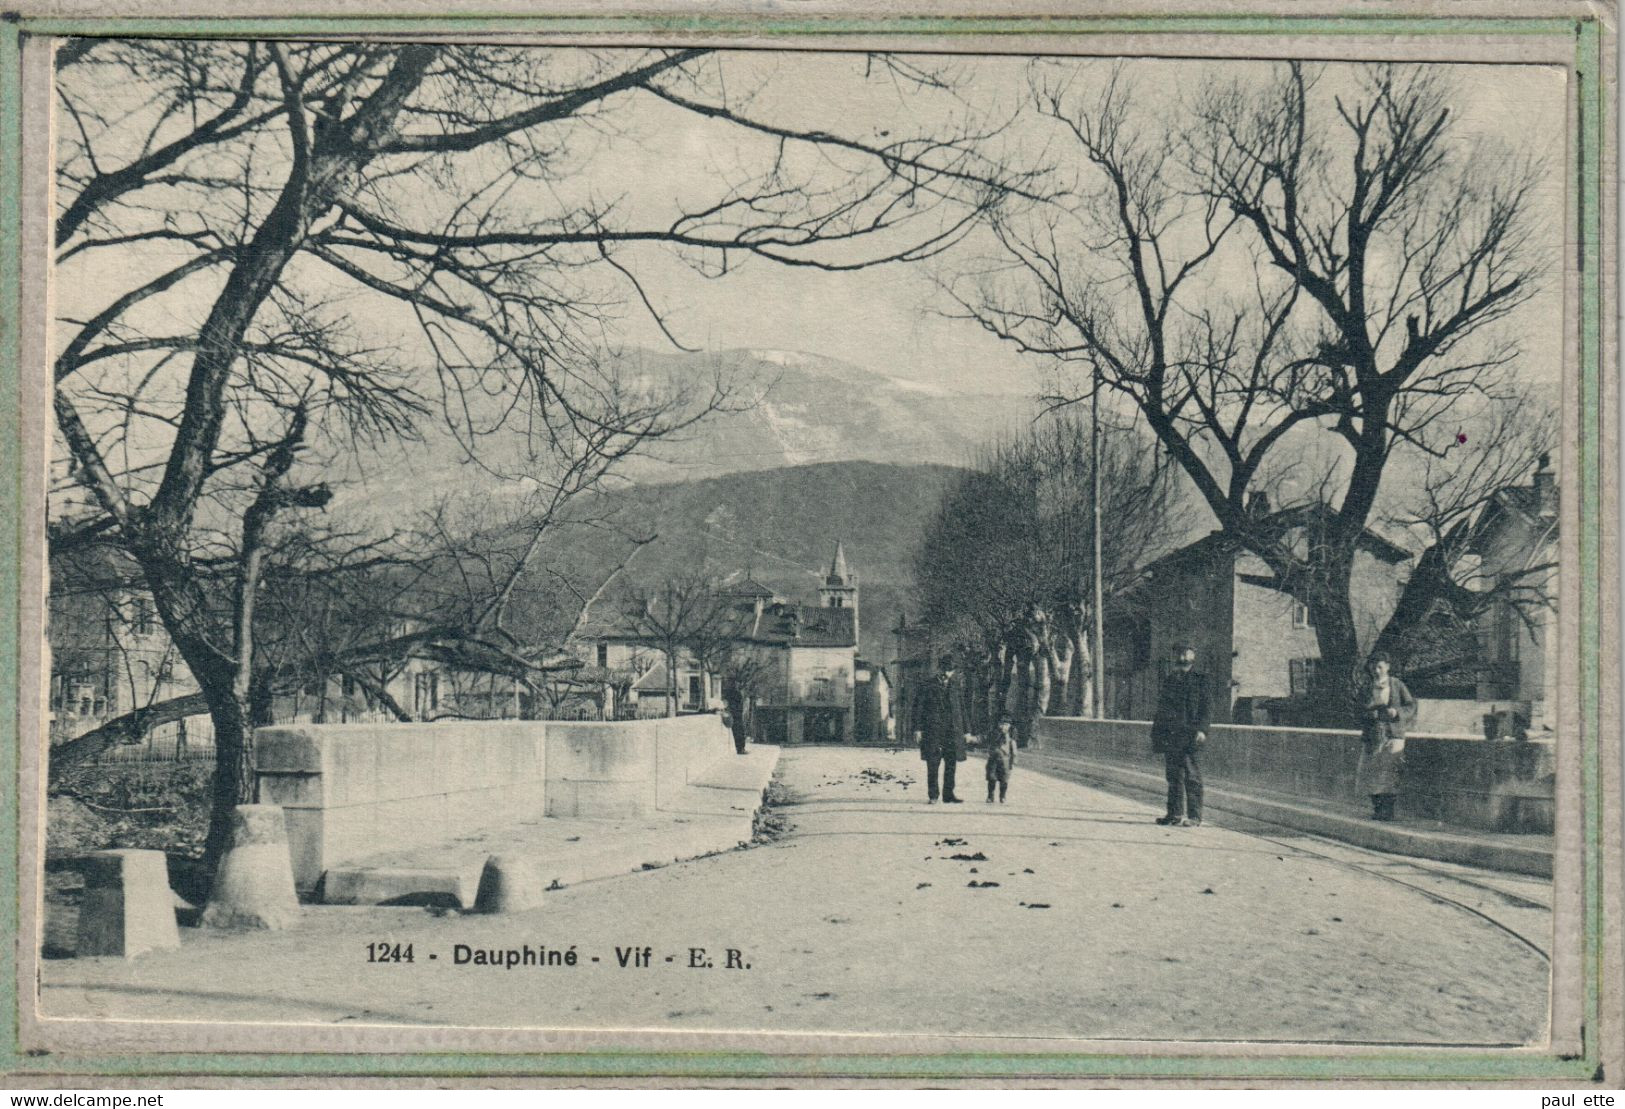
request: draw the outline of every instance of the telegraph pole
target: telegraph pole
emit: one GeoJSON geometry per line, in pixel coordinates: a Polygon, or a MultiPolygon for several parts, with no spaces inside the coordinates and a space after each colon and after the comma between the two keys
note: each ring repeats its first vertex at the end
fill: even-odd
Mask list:
{"type": "Polygon", "coordinates": [[[1092,611],[1093,717],[1102,720],[1105,715],[1103,637],[1102,509],[1101,502],[1099,397],[1101,385],[1101,375],[1098,361],[1094,365],[1091,416],[1092,528],[1093,561],[1092,588],[1092,611]]]}

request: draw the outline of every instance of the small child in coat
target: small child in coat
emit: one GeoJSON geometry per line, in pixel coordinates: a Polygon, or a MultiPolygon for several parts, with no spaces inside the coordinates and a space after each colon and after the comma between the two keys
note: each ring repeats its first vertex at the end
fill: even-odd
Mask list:
{"type": "Polygon", "coordinates": [[[1001,718],[998,725],[998,733],[990,743],[986,762],[987,802],[993,803],[996,784],[1000,803],[1005,801],[1010,774],[1015,764],[1017,747],[1012,731],[1012,722],[1007,718],[1001,718]]]}

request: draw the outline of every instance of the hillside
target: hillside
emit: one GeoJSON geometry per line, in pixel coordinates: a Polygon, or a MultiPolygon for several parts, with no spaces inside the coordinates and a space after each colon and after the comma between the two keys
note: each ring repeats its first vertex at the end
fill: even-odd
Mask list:
{"type": "MultiPolygon", "coordinates": [[[[678,437],[649,446],[620,465],[617,478],[642,485],[683,483],[719,476],[857,460],[908,466],[919,464],[966,465],[986,443],[1021,425],[1031,414],[1031,400],[1010,392],[958,392],[889,376],[816,355],[785,351],[733,350],[694,355],[629,350],[619,373],[626,388],[660,393],[683,382],[698,390],[720,378],[733,390],[727,411],[712,414],[678,437]]],[[[515,436],[491,435],[480,440],[483,467],[471,464],[460,446],[442,430],[425,427],[423,439],[333,467],[320,475],[338,489],[332,511],[365,528],[387,531],[448,495],[505,498],[520,487],[493,477],[528,472],[524,443],[515,436]]]]}
{"type": "Polygon", "coordinates": [[[700,568],[717,575],[748,573],[789,600],[814,601],[837,541],[843,543],[849,565],[860,580],[860,649],[875,657],[889,657],[894,645],[889,632],[906,606],[916,546],[949,483],[959,471],[943,465],[905,465],[865,462],[833,462],[626,488],[605,498],[598,508],[607,509],[612,527],[570,528],[549,551],[548,570],[590,586],[630,551],[629,535],[657,535],[658,539],[639,552],[622,577],[625,582],[654,582],[700,568]]]}

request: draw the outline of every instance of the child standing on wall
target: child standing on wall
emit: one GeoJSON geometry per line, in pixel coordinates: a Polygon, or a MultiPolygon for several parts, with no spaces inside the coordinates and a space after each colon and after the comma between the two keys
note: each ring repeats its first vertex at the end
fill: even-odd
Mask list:
{"type": "Polygon", "coordinates": [[[1008,716],[999,718],[997,735],[991,740],[986,761],[987,803],[993,803],[996,784],[1000,803],[1005,802],[1010,774],[1015,764],[1017,746],[1012,731],[1012,723],[1008,716]]]}

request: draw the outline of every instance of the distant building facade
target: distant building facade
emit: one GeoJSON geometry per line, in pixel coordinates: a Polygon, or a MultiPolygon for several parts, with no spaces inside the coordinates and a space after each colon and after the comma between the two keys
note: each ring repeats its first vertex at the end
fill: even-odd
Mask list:
{"type": "MultiPolygon", "coordinates": [[[[49,736],[52,743],[73,739],[128,713],[196,692],[198,688],[159,617],[155,603],[133,558],[114,545],[93,541],[58,545],[59,538],[98,518],[100,511],[89,490],[81,483],[75,462],[69,457],[51,463],[46,523],[56,552],[50,556],[47,618],[50,676],[48,699],[49,736]]],[[[207,716],[194,718],[190,733],[197,742],[213,742],[207,716]]],[[[171,742],[183,742],[188,732],[186,720],[163,726],[171,742]]]]}
{"type": "Polygon", "coordinates": [[[198,690],[158,616],[155,605],[126,556],[110,547],[93,547],[53,560],[49,608],[51,738],[55,743],[77,737],[115,718],[198,690]]]}
{"type": "MultiPolygon", "coordinates": [[[[718,601],[728,607],[726,639],[732,649],[753,660],[748,709],[752,739],[772,744],[885,742],[890,735],[891,695],[886,670],[857,656],[861,596],[857,575],[849,566],[842,544],[838,542],[814,605],[787,600],[747,575],[724,590],[718,601]]],[[[668,684],[665,655],[647,637],[627,627],[609,626],[585,632],[578,656],[601,671],[607,686],[627,688],[637,708],[621,705],[619,715],[663,715],[668,684]]],[[[717,711],[726,700],[725,677],[705,665],[686,649],[677,658],[678,712],[717,711]]]]}
{"type": "MultiPolygon", "coordinates": [[[[1123,719],[1150,719],[1154,714],[1157,690],[1174,648],[1184,642],[1196,648],[1199,670],[1208,677],[1215,722],[1266,723],[1281,704],[1307,696],[1321,658],[1309,608],[1281,589],[1266,564],[1221,532],[1215,532],[1150,564],[1145,586],[1115,608],[1106,634],[1107,714],[1123,719]]],[[[1362,653],[1373,643],[1396,609],[1411,556],[1402,548],[1368,531],[1356,549],[1351,591],[1356,629],[1362,653]]]]}
{"type": "Polygon", "coordinates": [[[1476,579],[1484,590],[1498,593],[1479,618],[1477,631],[1480,659],[1476,674],[1477,698],[1491,712],[1507,712],[1531,732],[1549,731],[1556,725],[1556,656],[1555,613],[1559,531],[1559,496],[1549,455],[1542,455],[1529,484],[1504,487],[1490,498],[1474,523],[1471,550],[1477,562],[1476,579]]]}

